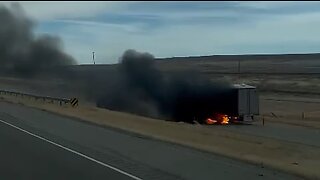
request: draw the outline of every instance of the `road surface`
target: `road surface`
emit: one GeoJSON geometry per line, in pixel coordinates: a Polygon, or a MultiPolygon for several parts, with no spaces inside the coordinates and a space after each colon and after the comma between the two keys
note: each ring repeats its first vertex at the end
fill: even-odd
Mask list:
{"type": "Polygon", "coordinates": [[[154,180],[187,179],[202,180],[225,179],[298,179],[296,177],[259,166],[244,163],[216,155],[203,152],[177,145],[110,128],[102,127],[88,123],[82,122],[76,119],[59,116],[55,114],[19,105],[2,102],[0,102],[0,179],[105,179],[147,179],[154,180]]]}

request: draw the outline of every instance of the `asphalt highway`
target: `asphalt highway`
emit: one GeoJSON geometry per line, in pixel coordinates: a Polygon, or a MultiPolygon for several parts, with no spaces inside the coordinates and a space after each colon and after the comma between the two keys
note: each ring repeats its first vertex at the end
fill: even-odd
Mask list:
{"type": "Polygon", "coordinates": [[[24,132],[11,127],[7,124],[0,120],[0,140],[1,144],[0,153],[1,155],[0,172],[1,179],[95,179],[103,177],[107,177],[111,179],[120,179],[127,180],[132,178],[118,172],[94,162],[84,158],[83,157],[35,137],[24,132]]]}
{"type": "Polygon", "coordinates": [[[130,133],[114,129],[83,122],[73,118],[64,117],[51,113],[19,105],[2,102],[0,102],[0,179],[111,179],[157,179],[161,180],[182,179],[206,180],[221,179],[296,179],[299,178],[281,172],[263,167],[229,159],[218,155],[207,153],[177,145],[160,141],[130,133]]]}

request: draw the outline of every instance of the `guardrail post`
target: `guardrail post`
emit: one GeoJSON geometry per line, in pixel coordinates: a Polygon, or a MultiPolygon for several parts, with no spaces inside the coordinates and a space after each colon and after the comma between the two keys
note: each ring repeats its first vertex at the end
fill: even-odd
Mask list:
{"type": "Polygon", "coordinates": [[[62,106],[64,102],[65,106],[66,104],[70,104],[73,107],[78,106],[78,99],[76,98],[72,98],[68,99],[64,98],[58,98],[47,96],[39,96],[30,94],[26,94],[17,92],[8,91],[0,90],[0,95],[7,95],[12,96],[17,98],[19,97],[23,99],[23,97],[30,100],[35,99],[33,100],[37,102],[39,100],[45,103],[49,103],[54,104],[57,102],[60,106],[62,106]]]}

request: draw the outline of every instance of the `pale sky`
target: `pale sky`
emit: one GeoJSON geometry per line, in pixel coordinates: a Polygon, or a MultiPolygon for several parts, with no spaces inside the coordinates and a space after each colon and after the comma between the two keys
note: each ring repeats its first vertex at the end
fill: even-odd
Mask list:
{"type": "MultiPolygon", "coordinates": [[[[30,2],[20,2],[28,15],[38,23],[35,29],[37,34],[47,33],[58,36],[63,40],[65,50],[75,58],[80,63],[92,63],[92,50],[96,55],[96,63],[117,63],[120,56],[127,49],[135,49],[139,51],[152,53],[155,57],[190,56],[221,54],[250,54],[273,53],[307,53],[320,52],[320,2],[235,2],[228,1],[212,2],[114,2],[109,1],[71,2],[30,2]]],[[[0,2],[0,4],[7,5],[11,2],[0,2]]]]}

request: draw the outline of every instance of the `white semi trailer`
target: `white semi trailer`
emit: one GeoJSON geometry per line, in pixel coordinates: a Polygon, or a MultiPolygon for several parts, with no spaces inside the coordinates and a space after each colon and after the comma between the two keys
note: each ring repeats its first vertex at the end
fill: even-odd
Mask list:
{"type": "Polygon", "coordinates": [[[253,120],[254,116],[255,115],[259,115],[259,99],[256,87],[244,84],[234,84],[234,87],[236,91],[237,97],[237,107],[236,111],[237,111],[236,115],[240,121],[248,121],[253,120]]]}

